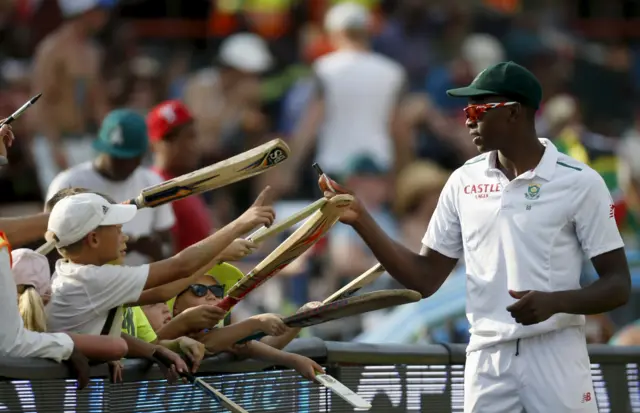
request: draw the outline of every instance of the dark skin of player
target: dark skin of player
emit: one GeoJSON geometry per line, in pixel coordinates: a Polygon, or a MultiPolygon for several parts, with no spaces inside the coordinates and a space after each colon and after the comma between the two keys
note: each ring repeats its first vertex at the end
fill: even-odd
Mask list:
{"type": "MultiPolygon", "coordinates": [[[[506,308],[517,323],[531,325],[545,321],[555,314],[560,313],[590,315],[608,312],[627,303],[631,288],[630,274],[624,249],[620,248],[591,258],[599,279],[582,289],[549,292],[537,291],[507,291],[517,301],[506,308]]],[[[372,251],[388,273],[406,287],[420,292],[426,299],[438,290],[457,264],[458,260],[446,256],[432,249],[424,247],[419,255],[394,241],[384,232],[361,204],[356,200],[341,218],[341,222],[352,226],[372,251]]],[[[544,153],[544,147],[538,139],[534,124],[534,110],[519,104],[488,110],[477,121],[467,120],[466,125],[474,142],[481,153],[498,150],[498,167],[510,181],[538,165],[544,153]]],[[[324,175],[320,176],[319,185],[329,199],[337,193],[350,193],[350,191],[324,175]],[[328,184],[336,191],[332,191],[328,184]]],[[[505,102],[510,100],[499,96],[487,96],[468,100],[470,104],[505,102]]]]}

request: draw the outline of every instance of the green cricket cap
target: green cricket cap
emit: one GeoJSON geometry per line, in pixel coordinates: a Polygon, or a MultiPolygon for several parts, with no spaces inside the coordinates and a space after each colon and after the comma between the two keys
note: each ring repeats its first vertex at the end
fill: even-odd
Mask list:
{"type": "Polygon", "coordinates": [[[126,159],[138,157],[144,155],[147,151],[149,144],[148,132],[146,122],[144,117],[133,110],[125,109],[118,109],[109,113],[104,119],[99,130],[97,139],[92,143],[95,150],[102,153],[106,153],[116,158],[126,159]]]}
{"type": "Polygon", "coordinates": [[[537,110],[542,99],[542,88],[538,80],[533,73],[522,66],[511,61],[507,62],[502,62],[487,68],[477,75],[469,86],[447,90],[447,95],[454,97],[475,97],[491,95],[498,95],[507,97],[537,110]]]}

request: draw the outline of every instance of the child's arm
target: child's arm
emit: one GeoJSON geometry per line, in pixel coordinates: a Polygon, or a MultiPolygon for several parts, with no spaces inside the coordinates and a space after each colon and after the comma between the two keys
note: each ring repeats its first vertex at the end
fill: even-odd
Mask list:
{"type": "Polygon", "coordinates": [[[258,341],[252,341],[244,345],[239,345],[234,348],[234,352],[241,357],[248,357],[287,367],[296,370],[304,377],[310,380],[314,380],[316,373],[323,373],[324,369],[316,362],[306,357],[296,354],[287,352],[277,349],[258,341]]]}
{"type": "MultiPolygon", "coordinates": [[[[301,330],[301,328],[288,328],[284,335],[276,336],[267,336],[261,339],[260,341],[265,344],[277,349],[281,350],[288,345],[291,341],[297,337],[301,330]]],[[[296,313],[297,313],[323,305],[321,302],[309,302],[300,308],[296,313]]]]}
{"type": "Polygon", "coordinates": [[[143,290],[142,294],[137,302],[128,304],[128,306],[141,306],[165,302],[175,297],[194,283],[197,278],[204,274],[210,269],[218,263],[218,259],[216,258],[201,268],[192,275],[186,278],[180,279],[169,283],[152,288],[143,290]]]}
{"type": "Polygon", "coordinates": [[[160,345],[147,343],[139,339],[123,333],[121,336],[126,342],[128,347],[127,358],[143,358],[155,361],[159,358],[172,363],[171,369],[165,365],[159,367],[166,367],[167,369],[165,375],[168,381],[175,381],[177,373],[189,372],[189,370],[185,362],[181,359],[179,355],[168,349],[160,345]]]}
{"type": "Polygon", "coordinates": [[[8,218],[0,218],[0,231],[4,232],[9,241],[14,248],[32,242],[42,239],[44,234],[47,230],[47,228],[49,213],[40,213],[40,214],[22,217],[8,218]]]}
{"type": "Polygon", "coordinates": [[[199,339],[200,342],[204,343],[208,351],[215,353],[227,350],[238,341],[259,331],[272,335],[278,335],[284,333],[286,327],[279,316],[272,314],[263,314],[254,316],[232,325],[219,328],[215,328],[199,339]]]}
{"type": "Polygon", "coordinates": [[[220,262],[235,261],[244,257],[257,248],[256,244],[249,240],[238,238],[228,246],[217,256],[207,264],[196,271],[192,276],[150,289],[144,290],[137,302],[129,305],[138,305],[140,306],[165,302],[176,296],[183,291],[190,285],[194,283],[197,278],[204,274],[220,262]]]}
{"type": "Polygon", "coordinates": [[[172,257],[149,265],[149,273],[143,289],[148,289],[173,282],[190,276],[213,260],[237,238],[254,228],[262,225],[270,226],[276,217],[272,206],[264,206],[269,190],[268,186],[261,193],[251,207],[237,219],[203,240],[189,247],[172,257]]]}
{"type": "Polygon", "coordinates": [[[216,306],[208,304],[190,308],[181,313],[156,332],[158,339],[172,340],[182,336],[186,336],[194,332],[199,332],[206,329],[212,328],[220,322],[226,315],[226,311],[216,306]]]}

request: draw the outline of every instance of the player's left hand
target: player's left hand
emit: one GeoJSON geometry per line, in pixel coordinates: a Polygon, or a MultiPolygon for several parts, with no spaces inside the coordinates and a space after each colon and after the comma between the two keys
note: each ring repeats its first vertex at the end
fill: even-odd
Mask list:
{"type": "Polygon", "coordinates": [[[294,369],[304,377],[308,379],[313,381],[317,373],[324,373],[324,369],[317,363],[311,359],[297,354],[290,354],[291,358],[291,363],[290,367],[294,369]]]}
{"type": "Polygon", "coordinates": [[[519,323],[523,325],[533,325],[544,321],[548,319],[556,313],[554,298],[552,294],[548,292],[534,291],[530,290],[524,291],[515,291],[509,290],[510,296],[519,300],[505,309],[510,312],[512,317],[519,323]]]}

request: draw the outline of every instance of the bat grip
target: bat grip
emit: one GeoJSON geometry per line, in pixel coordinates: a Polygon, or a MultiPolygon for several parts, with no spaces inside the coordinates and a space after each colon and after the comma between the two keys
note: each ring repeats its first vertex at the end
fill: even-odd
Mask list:
{"type": "Polygon", "coordinates": [[[217,307],[223,309],[224,311],[228,311],[239,301],[229,296],[225,296],[217,305],[217,307]]]}

